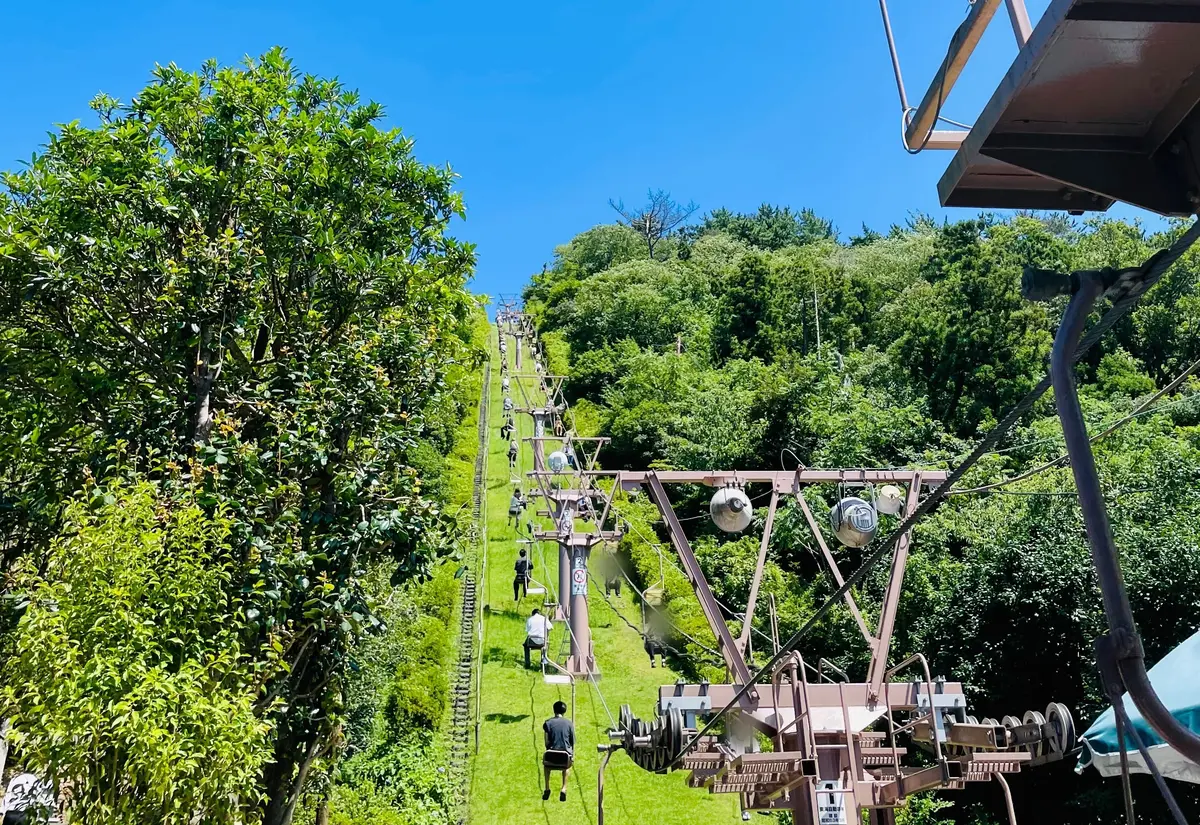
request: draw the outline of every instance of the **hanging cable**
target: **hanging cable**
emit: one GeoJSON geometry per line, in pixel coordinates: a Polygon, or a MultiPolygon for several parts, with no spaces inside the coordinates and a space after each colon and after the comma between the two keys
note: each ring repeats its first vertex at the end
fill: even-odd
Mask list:
{"type": "MultiPolygon", "coordinates": [[[[1113,704],[1114,713],[1139,752],[1145,765],[1151,774],[1158,788],[1174,818],[1177,825],[1189,825],[1179,806],[1138,733],[1132,724],[1125,710],[1122,698],[1113,704]]],[[[1127,784],[1129,771],[1127,759],[1123,759],[1122,763],[1124,778],[1127,784]]]]}
{"type": "MultiPolygon", "coordinates": [[[[665,558],[669,558],[673,570],[686,577],[686,572],[677,565],[673,557],[667,557],[663,552],[661,542],[650,539],[626,516],[625,521],[638,535],[646,544],[656,551],[661,563],[665,558]]],[[[729,616],[744,622],[746,614],[738,612],[718,599],[714,594],[713,599],[729,616]]],[[[767,642],[772,643],[771,637],[751,625],[751,631],[767,642]]],[[[613,509],[620,515],[624,515],[614,502],[613,509]]]]}
{"type": "MultiPolygon", "coordinates": [[[[1200,365],[1200,360],[1196,360],[1171,382],[1142,403],[1130,414],[1118,420],[1102,431],[1089,438],[1089,443],[1093,444],[1110,435],[1118,429],[1141,415],[1172,408],[1193,401],[1195,396],[1189,396],[1152,409],[1152,405],[1159,399],[1180,386],[1200,365]]],[[[962,495],[983,492],[1006,486],[1031,477],[1063,464],[1069,457],[1066,453],[1054,459],[1017,476],[1009,479],[977,487],[954,491],[949,495],[962,495]]]]}
{"type": "MultiPolygon", "coordinates": [[[[688,658],[700,664],[714,664],[723,667],[725,663],[719,657],[718,652],[698,642],[679,631],[683,636],[718,658],[713,663],[692,654],[677,649],[668,643],[660,642],[661,647],[682,658],[688,658]]],[[[589,569],[589,577],[597,590],[613,612],[621,619],[623,623],[645,640],[647,636],[643,631],[631,623],[612,601],[608,596],[600,583],[594,578],[589,569]]],[[[675,626],[671,625],[673,629],[678,630],[675,626]]]]}
{"type": "MultiPolygon", "coordinates": [[[[695,734],[673,758],[672,763],[689,750],[720,721],[731,708],[737,705],[763,675],[771,672],[844,596],[925,516],[938,507],[955,483],[1022,418],[1051,386],[1051,377],[1048,372],[1038,383],[979,443],[969,456],[947,476],[881,544],[780,648],[762,668],[736,692],[731,701],[711,716],[703,728],[695,734]]],[[[1076,362],[1095,345],[1140,299],[1163,275],[1200,237],[1200,220],[1195,220],[1171,246],[1152,257],[1145,266],[1141,279],[1123,294],[1080,341],[1071,358],[1076,362]]]]}

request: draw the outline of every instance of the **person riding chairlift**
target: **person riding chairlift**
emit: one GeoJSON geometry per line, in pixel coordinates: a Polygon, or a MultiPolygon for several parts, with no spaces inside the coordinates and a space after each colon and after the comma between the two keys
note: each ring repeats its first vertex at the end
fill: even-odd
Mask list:
{"type": "Polygon", "coordinates": [[[535,649],[540,652],[539,660],[545,656],[545,651],[550,632],[553,628],[553,624],[548,617],[543,615],[539,608],[534,608],[526,624],[526,638],[523,645],[525,665],[527,669],[531,667],[530,652],[535,649]]]}
{"type": "Polygon", "coordinates": [[[513,584],[514,594],[514,600],[519,604],[522,598],[527,595],[528,585],[531,580],[531,575],[534,565],[531,559],[527,557],[527,552],[524,548],[519,551],[519,556],[514,565],[514,580],[513,584]]]}
{"type": "Polygon", "coordinates": [[[518,442],[514,439],[509,442],[508,456],[510,469],[514,469],[516,467],[519,448],[518,442]]]}
{"type": "Polygon", "coordinates": [[[560,802],[566,802],[566,791],[570,770],[573,765],[573,753],[575,742],[575,733],[573,723],[565,717],[567,706],[562,700],[554,702],[553,708],[554,716],[543,723],[545,752],[543,756],[544,780],[543,802],[550,798],[550,778],[552,771],[559,770],[562,774],[562,782],[559,797],[560,802]]]}
{"type": "MultiPolygon", "coordinates": [[[[517,487],[512,494],[508,511],[508,524],[517,526],[519,529],[519,518],[521,514],[527,506],[527,500],[523,495],[521,488],[517,487]]],[[[522,550],[520,555],[524,556],[525,552],[522,550]]]]}

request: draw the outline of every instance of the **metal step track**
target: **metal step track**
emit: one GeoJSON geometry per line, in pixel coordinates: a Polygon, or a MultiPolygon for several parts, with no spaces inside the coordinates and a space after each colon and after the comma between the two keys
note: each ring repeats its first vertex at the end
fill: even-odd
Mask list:
{"type": "MultiPolygon", "coordinates": [[[[460,629],[458,662],[454,668],[450,697],[452,712],[449,765],[452,780],[457,787],[458,821],[461,825],[467,821],[469,782],[469,746],[472,729],[472,707],[476,708],[480,698],[476,689],[475,659],[477,630],[477,588],[474,572],[468,572],[463,578],[460,606],[460,629]]],[[[484,368],[479,411],[477,453],[474,471],[472,498],[473,528],[473,542],[478,555],[481,535],[486,526],[482,523],[482,507],[485,488],[487,436],[489,425],[489,404],[491,367],[489,362],[484,368]]]]}

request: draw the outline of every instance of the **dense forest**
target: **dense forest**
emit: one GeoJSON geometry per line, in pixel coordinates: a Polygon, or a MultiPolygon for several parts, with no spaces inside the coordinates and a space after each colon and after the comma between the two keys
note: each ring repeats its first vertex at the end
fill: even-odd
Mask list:
{"type": "MultiPolygon", "coordinates": [[[[1139,264],[1174,235],[1104,218],[1079,221],[1029,214],[939,223],[920,215],[883,233],[866,228],[846,240],[815,213],[765,205],[751,215],[718,209],[671,233],[659,219],[596,226],[566,242],[524,291],[526,310],[536,316],[554,373],[565,374],[576,429],[612,438],[601,459],[609,468],[951,467],[1042,377],[1062,304],[1030,304],[1018,294],[1023,264],[1067,270],[1139,264]]],[[[966,682],[978,717],[1020,714],[1058,700],[1072,708],[1081,732],[1103,707],[1091,645],[1106,627],[1052,400],[1046,395],[1028,418],[966,477],[958,494],[919,525],[905,583],[892,658],[924,651],[937,673],[966,682]]],[[[1193,378],[1142,411],[1139,405],[1200,359],[1200,258],[1192,252],[1078,366],[1086,416],[1093,433],[1121,424],[1094,444],[1128,586],[1151,663],[1192,633],[1200,620],[1200,497],[1200,407],[1193,378]]],[[[660,564],[655,509],[643,500],[622,502],[624,558],[645,586],[663,583],[681,668],[721,679],[702,643],[711,636],[680,569],[660,564]]],[[[1031,771],[1014,782],[1022,822],[1114,822],[1121,813],[1120,783],[1071,773],[1074,762],[1031,771]]],[[[796,507],[778,516],[764,589],[775,596],[783,635],[797,628],[833,590],[796,507]]],[[[718,598],[735,609],[746,602],[759,536],[719,537],[707,518],[686,521],[718,598]]],[[[827,657],[860,679],[868,654],[847,611],[834,610],[805,641],[806,658],[827,657]]],[[[922,822],[998,823],[998,791],[991,785],[948,796],[953,807],[924,809],[922,822]]],[[[1138,776],[1134,786],[1145,821],[1166,821],[1153,785],[1138,776]]],[[[861,604],[878,604],[888,571],[880,564],[859,591],[861,604]]],[[[814,509],[834,503],[833,486],[806,494],[814,509]]],[[[700,514],[707,495],[698,488],[679,508],[700,514]]],[[[842,569],[856,569],[864,551],[840,548],[842,569]]],[[[1200,794],[1178,787],[1193,817],[1200,809],[1200,794]]]]}
{"type": "Polygon", "coordinates": [[[384,110],[334,81],[302,75],[279,49],[237,68],[157,68],[152,83],[127,104],[102,96],[93,102],[97,123],[62,125],[25,169],[3,175],[0,214],[0,716],[8,725],[8,764],[40,775],[64,792],[70,820],[87,825],[143,823],[289,823],[294,816],[336,823],[449,822],[454,804],[439,747],[458,563],[466,542],[481,362],[487,327],[480,301],[466,290],[475,252],[445,232],[464,207],[451,170],[418,163],[411,139],[381,124],[384,110]]]}

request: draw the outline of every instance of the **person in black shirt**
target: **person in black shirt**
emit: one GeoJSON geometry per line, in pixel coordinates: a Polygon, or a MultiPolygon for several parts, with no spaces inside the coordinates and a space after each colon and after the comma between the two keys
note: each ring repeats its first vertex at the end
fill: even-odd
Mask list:
{"type": "Polygon", "coordinates": [[[519,557],[516,561],[514,567],[515,575],[513,584],[514,592],[514,599],[518,604],[523,596],[527,595],[527,588],[534,565],[531,559],[527,558],[527,554],[525,549],[519,550],[519,557]]]}
{"type": "Polygon", "coordinates": [[[548,800],[550,795],[550,777],[553,770],[562,771],[562,784],[558,799],[562,802],[566,802],[566,790],[570,770],[573,764],[573,754],[575,742],[575,735],[573,723],[565,717],[567,706],[562,700],[554,702],[553,708],[554,716],[543,723],[545,751],[543,758],[544,776],[544,785],[543,800],[548,800]]]}

